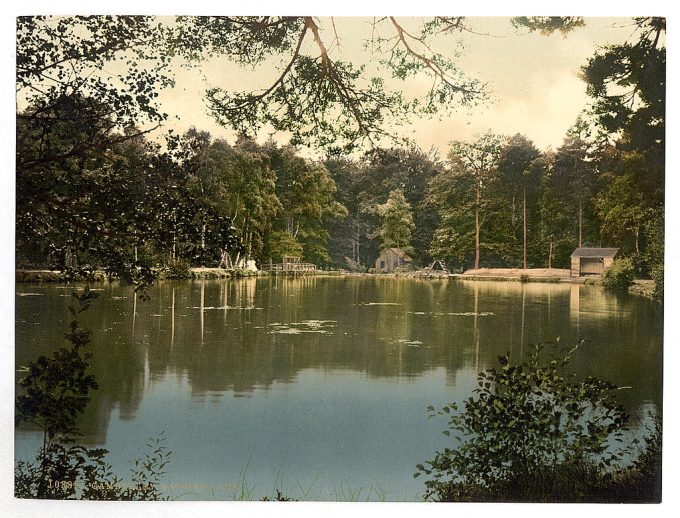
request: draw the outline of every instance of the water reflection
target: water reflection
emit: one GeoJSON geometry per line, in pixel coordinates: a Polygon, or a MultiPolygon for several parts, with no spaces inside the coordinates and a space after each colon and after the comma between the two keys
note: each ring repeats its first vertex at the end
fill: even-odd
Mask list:
{"type": "Polygon", "coordinates": [[[570,318],[573,323],[575,323],[577,329],[581,328],[580,327],[580,285],[574,284],[570,285],[569,300],[569,304],[570,318]]]}
{"type": "Polygon", "coordinates": [[[478,309],[478,293],[479,295],[478,285],[475,285],[473,289],[474,293],[474,317],[473,330],[475,353],[475,372],[479,372],[479,340],[478,309]]]}
{"type": "Polygon", "coordinates": [[[174,348],[175,326],[175,302],[176,290],[173,285],[172,291],[172,295],[171,318],[171,352],[174,348]]]}
{"type": "MultiPolygon", "coordinates": [[[[597,375],[634,388],[621,394],[630,411],[660,404],[661,340],[662,332],[660,307],[642,298],[613,295],[593,287],[576,285],[355,278],[297,277],[194,282],[164,282],[151,289],[151,303],[139,303],[128,288],[109,284],[83,323],[93,330],[94,373],[101,384],[81,424],[85,434],[95,443],[104,444],[113,412],[123,420],[134,419],[148,392],[160,382],[187,386],[192,398],[190,407],[175,410],[191,414],[193,406],[235,397],[250,397],[254,391],[295,384],[302,372],[359,372],[371,379],[382,380],[385,392],[395,383],[404,383],[444,368],[449,391],[461,390],[460,379],[473,380],[476,373],[495,364],[497,355],[509,352],[515,360],[526,352],[527,344],[557,339],[567,347],[584,338],[586,342],[573,361],[578,373],[597,375]]],[[[45,296],[17,298],[17,366],[60,345],[68,317],[63,290],[41,285],[45,296]],[[29,324],[26,315],[38,321],[40,325],[29,324]]]]}
{"type": "Polygon", "coordinates": [[[525,329],[524,325],[525,321],[525,314],[526,292],[526,284],[522,282],[521,286],[522,290],[522,300],[521,305],[522,309],[520,337],[520,357],[524,357],[524,341],[525,329]]]}

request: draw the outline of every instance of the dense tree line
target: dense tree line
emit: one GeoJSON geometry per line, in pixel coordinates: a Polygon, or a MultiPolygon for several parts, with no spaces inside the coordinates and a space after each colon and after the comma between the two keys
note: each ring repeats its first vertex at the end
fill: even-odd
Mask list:
{"type": "MultiPolygon", "coordinates": [[[[335,57],[323,39],[320,20],[313,18],[241,17],[179,18],[170,26],[149,17],[21,17],[17,25],[17,93],[27,106],[17,112],[17,253],[18,265],[97,266],[141,284],[153,278],[153,267],[183,261],[191,265],[241,266],[249,259],[262,264],[291,254],[320,265],[364,269],[371,266],[381,249],[395,244],[409,250],[420,266],[438,257],[456,268],[492,266],[565,267],[575,246],[615,245],[633,259],[639,272],[662,280],[665,124],[665,19],[635,18],[632,42],[601,48],[584,66],[581,73],[593,102],[589,114],[575,123],[557,150],[542,152],[524,136],[481,135],[474,143],[453,140],[445,159],[410,146],[370,147],[362,157],[350,159],[344,151],[386,133],[382,119],[392,112],[426,115],[452,103],[472,103],[484,97],[483,88],[434,51],[415,48],[436,33],[453,35],[470,28],[464,18],[433,18],[416,33],[394,18],[377,18],[369,44],[378,49],[394,39],[390,55],[378,63],[403,81],[419,73],[434,78],[435,88],[419,103],[408,103],[384,93],[375,77],[364,84],[358,67],[335,57]],[[195,129],[182,136],[168,135],[163,145],[147,139],[147,132],[166,118],[155,102],[159,90],[172,84],[169,60],[181,57],[193,62],[218,55],[241,64],[256,65],[273,56],[291,57],[274,84],[260,95],[213,89],[206,96],[216,119],[245,135],[231,144],[195,129]],[[313,145],[327,154],[324,161],[307,160],[293,147],[258,143],[250,137],[264,122],[293,132],[293,143],[313,145]],[[107,73],[106,64],[124,65],[120,74],[107,73]],[[302,42],[310,40],[321,55],[309,54],[302,42]]],[[[515,18],[512,24],[545,34],[575,30],[584,23],[581,18],[515,18]]]]}
{"type": "MultiPolygon", "coordinates": [[[[472,143],[453,141],[446,161],[413,148],[377,148],[356,159],[329,157],[323,163],[302,158],[295,148],[241,137],[233,145],[197,130],[169,139],[163,148],[139,135],[112,141],[105,150],[93,149],[71,159],[25,168],[17,181],[17,247],[19,264],[54,264],[58,266],[118,266],[132,260],[142,270],[182,260],[191,265],[238,267],[253,259],[261,266],[290,254],[323,266],[363,269],[370,267],[382,248],[397,246],[408,251],[421,266],[438,257],[458,269],[481,267],[567,267],[571,251],[577,246],[616,246],[635,260],[640,274],[651,274],[662,248],[656,216],[663,205],[663,190],[648,178],[650,150],[629,149],[631,139],[626,133],[612,145],[590,137],[585,123],[580,118],[556,151],[541,152],[526,136],[482,135],[472,143]]],[[[81,116],[98,108],[86,99],[66,98],[51,109],[62,111],[49,128],[20,119],[16,135],[21,156],[45,153],[104,131],[101,118],[92,116],[85,125],[81,116]]]]}
{"type": "MultiPolygon", "coordinates": [[[[323,266],[331,263],[326,249],[329,235],[324,225],[330,219],[344,216],[347,210],[335,200],[336,187],[328,170],[321,164],[301,157],[295,149],[269,142],[262,146],[243,136],[233,146],[223,140],[213,140],[209,134],[192,129],[183,136],[169,138],[164,148],[139,136],[113,143],[106,150],[92,150],[74,159],[26,170],[17,178],[17,257],[19,265],[52,265],[57,267],[83,269],[104,268],[118,273],[129,271],[140,277],[154,268],[182,261],[191,266],[210,266],[243,267],[249,259],[261,265],[270,260],[277,262],[285,255],[299,256],[323,266]]],[[[100,132],[98,127],[85,127],[81,121],[74,123],[62,119],[38,140],[32,134],[37,131],[29,122],[18,125],[18,153],[25,156],[37,142],[45,148],[68,145],[67,139],[82,139],[81,131],[100,132]]],[[[80,109],[82,100],[67,99],[68,109],[80,109]]]]}
{"type": "Polygon", "coordinates": [[[388,234],[405,233],[411,237],[405,242],[400,242],[399,246],[407,250],[422,264],[430,259],[429,247],[437,222],[438,217],[433,207],[426,203],[426,190],[429,182],[444,165],[435,154],[426,154],[415,148],[375,148],[356,160],[333,157],[326,160],[325,164],[338,188],[338,201],[346,207],[348,214],[345,218],[331,222],[328,227],[331,236],[329,253],[336,265],[363,270],[374,263],[381,249],[397,245],[397,241],[388,234]],[[409,212],[401,226],[391,224],[385,212],[390,199],[409,212]],[[387,230],[387,237],[383,229],[384,223],[393,228],[387,230]]]}
{"type": "Polygon", "coordinates": [[[401,194],[410,209],[413,227],[406,221],[401,228],[413,236],[400,246],[411,250],[419,265],[425,265],[435,258],[445,260],[452,268],[465,269],[480,267],[540,267],[569,268],[569,254],[578,246],[620,246],[622,255],[633,257],[639,274],[651,274],[658,258],[654,257],[660,247],[658,228],[648,217],[660,201],[655,195],[658,186],[653,184],[646,190],[640,154],[623,150],[629,141],[626,137],[612,144],[588,138],[586,123],[579,119],[556,151],[541,152],[526,136],[481,135],[475,142],[453,142],[446,162],[412,149],[376,150],[355,161],[332,159],[326,162],[346,202],[350,216],[331,225],[331,253],[338,266],[371,266],[382,246],[396,246],[394,238],[385,238],[384,208],[401,194]]]}

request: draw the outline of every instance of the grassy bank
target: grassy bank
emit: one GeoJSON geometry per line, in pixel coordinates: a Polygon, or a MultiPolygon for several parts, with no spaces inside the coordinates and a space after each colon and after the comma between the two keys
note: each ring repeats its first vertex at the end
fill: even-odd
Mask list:
{"type": "MultiPolygon", "coordinates": [[[[454,274],[449,277],[470,280],[503,281],[528,282],[544,282],[555,283],[560,282],[602,286],[601,278],[597,277],[571,277],[569,269],[549,269],[539,268],[523,270],[524,269],[496,268],[483,268],[476,270],[468,270],[461,274],[454,274]]],[[[655,299],[655,281],[648,279],[636,279],[628,289],[628,292],[655,299]]]]}

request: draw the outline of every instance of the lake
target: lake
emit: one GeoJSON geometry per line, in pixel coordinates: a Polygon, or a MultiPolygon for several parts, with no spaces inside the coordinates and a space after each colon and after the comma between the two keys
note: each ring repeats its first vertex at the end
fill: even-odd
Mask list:
{"type": "MultiPolygon", "coordinates": [[[[428,419],[427,405],[439,406],[470,397],[479,371],[496,365],[497,356],[507,352],[517,361],[533,343],[557,340],[565,349],[584,339],[571,364],[579,376],[594,375],[628,388],[620,391],[621,401],[636,421],[661,410],[662,306],[641,296],[607,292],[598,287],[564,284],[360,277],[305,276],[301,277],[267,277],[212,281],[161,282],[150,290],[151,301],[138,301],[130,288],[115,283],[96,285],[100,297],[82,319],[83,326],[92,329],[93,371],[100,385],[79,424],[86,444],[106,447],[116,472],[127,477],[133,459],[144,455],[146,439],[163,434],[173,455],[166,478],[174,487],[166,492],[176,499],[258,499],[278,488],[291,497],[320,500],[421,500],[424,492],[423,478],[413,479],[416,464],[432,458],[436,450],[453,445],[453,440],[443,435],[445,420],[428,419]]],[[[20,283],[16,298],[16,369],[62,345],[73,286],[20,283]]],[[[30,459],[41,444],[42,434],[22,427],[16,431],[15,458],[30,459]]]]}

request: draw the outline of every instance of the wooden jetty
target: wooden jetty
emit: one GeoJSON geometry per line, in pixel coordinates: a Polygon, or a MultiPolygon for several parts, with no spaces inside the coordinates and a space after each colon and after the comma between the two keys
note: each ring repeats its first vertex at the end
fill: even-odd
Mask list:
{"type": "Polygon", "coordinates": [[[303,263],[299,257],[295,257],[285,256],[282,263],[273,263],[270,261],[269,267],[266,269],[274,273],[291,274],[301,274],[315,272],[317,271],[317,265],[310,263],[303,263]]]}

